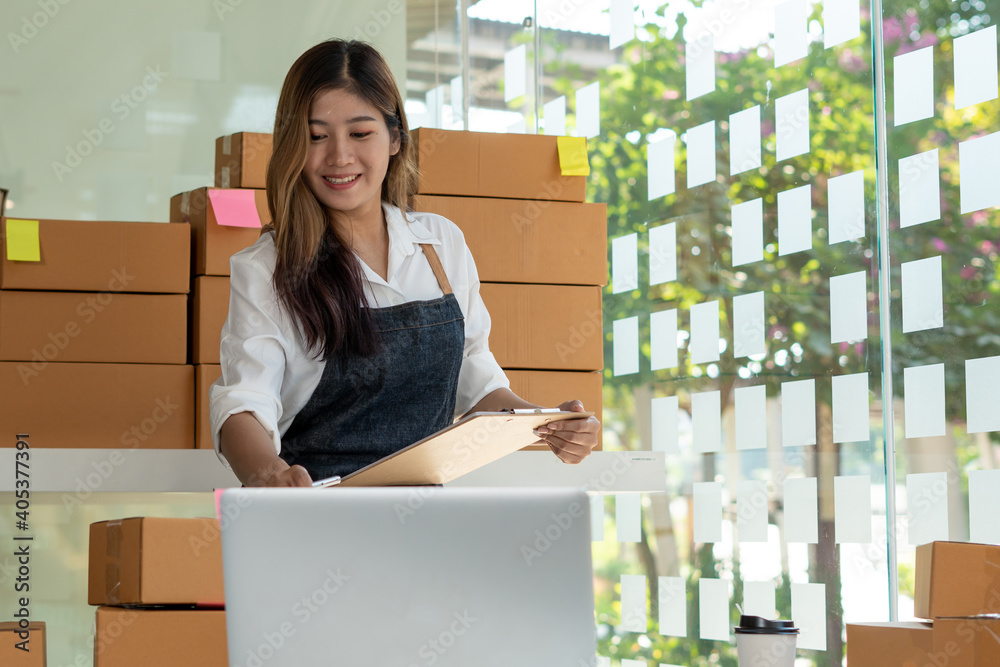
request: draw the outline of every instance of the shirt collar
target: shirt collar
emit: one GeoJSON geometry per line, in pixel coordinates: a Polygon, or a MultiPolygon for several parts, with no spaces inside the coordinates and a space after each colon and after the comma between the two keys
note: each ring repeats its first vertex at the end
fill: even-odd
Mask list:
{"type": "Polygon", "coordinates": [[[423,244],[441,245],[441,241],[424,225],[412,216],[404,213],[398,208],[390,204],[382,202],[390,240],[390,263],[392,254],[399,252],[404,256],[412,255],[418,249],[418,245],[423,244]]]}

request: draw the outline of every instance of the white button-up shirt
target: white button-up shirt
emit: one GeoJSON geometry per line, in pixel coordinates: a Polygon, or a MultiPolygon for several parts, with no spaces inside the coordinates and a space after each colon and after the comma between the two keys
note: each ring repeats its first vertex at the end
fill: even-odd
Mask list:
{"type": "MultiPolygon", "coordinates": [[[[299,329],[280,305],[271,283],[277,254],[272,234],[266,232],[254,245],[231,256],[230,309],[221,336],[221,378],[210,387],[210,418],[214,448],[225,465],[229,465],[220,452],[220,428],[231,414],[251,411],[271,437],[277,452],[281,449],[280,438],[309,399],[320,380],[326,362],[309,353],[299,329]]],[[[465,318],[465,344],[456,402],[456,417],[469,411],[480,400],[496,389],[509,387],[509,382],[489,349],[490,318],[479,292],[479,280],[474,260],[458,227],[443,216],[427,213],[402,213],[398,208],[383,203],[389,238],[387,281],[383,279],[359,258],[367,281],[365,291],[370,307],[381,308],[413,301],[438,299],[443,293],[419,244],[433,244],[465,318]]]]}

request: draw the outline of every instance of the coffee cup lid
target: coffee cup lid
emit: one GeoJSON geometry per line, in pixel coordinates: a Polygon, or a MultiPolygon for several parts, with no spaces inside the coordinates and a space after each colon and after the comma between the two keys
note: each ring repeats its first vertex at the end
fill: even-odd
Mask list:
{"type": "Polygon", "coordinates": [[[735,628],[735,633],[740,634],[799,634],[799,629],[793,626],[793,621],[789,620],[770,620],[759,616],[741,615],[740,620],[740,625],[735,628]]]}

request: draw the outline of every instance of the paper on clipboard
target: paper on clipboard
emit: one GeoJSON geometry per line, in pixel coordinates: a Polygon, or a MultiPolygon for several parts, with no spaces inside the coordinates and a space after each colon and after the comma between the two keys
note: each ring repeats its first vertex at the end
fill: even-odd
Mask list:
{"type": "Polygon", "coordinates": [[[446,428],[344,477],[338,486],[386,486],[443,484],[540,440],[532,431],[546,423],[593,416],[593,412],[549,411],[532,411],[528,413],[486,412],[469,414],[446,428]]]}

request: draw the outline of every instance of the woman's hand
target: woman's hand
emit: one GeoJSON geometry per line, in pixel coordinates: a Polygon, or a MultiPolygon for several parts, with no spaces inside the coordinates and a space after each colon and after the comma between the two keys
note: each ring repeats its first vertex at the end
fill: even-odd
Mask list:
{"type": "Polygon", "coordinates": [[[283,461],[280,462],[284,464],[284,469],[268,471],[257,477],[252,476],[249,480],[247,486],[280,487],[312,487],[312,480],[306,469],[300,465],[289,466],[283,461]]]}
{"type": "MultiPolygon", "coordinates": [[[[541,437],[541,441],[548,445],[555,455],[566,464],[577,464],[589,455],[598,442],[597,435],[601,428],[599,420],[593,416],[583,419],[569,419],[550,423],[537,429],[535,433],[541,437]]],[[[585,412],[582,402],[578,400],[570,400],[558,406],[561,411],[585,412]]]]}

